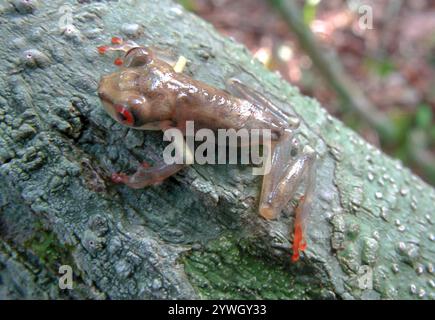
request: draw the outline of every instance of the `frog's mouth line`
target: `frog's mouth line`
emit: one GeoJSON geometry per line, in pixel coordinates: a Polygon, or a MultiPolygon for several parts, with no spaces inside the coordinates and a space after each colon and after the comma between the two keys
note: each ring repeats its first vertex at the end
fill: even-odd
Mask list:
{"type": "Polygon", "coordinates": [[[101,100],[107,103],[111,103],[111,102],[107,95],[102,92],[98,92],[98,95],[101,100]]]}

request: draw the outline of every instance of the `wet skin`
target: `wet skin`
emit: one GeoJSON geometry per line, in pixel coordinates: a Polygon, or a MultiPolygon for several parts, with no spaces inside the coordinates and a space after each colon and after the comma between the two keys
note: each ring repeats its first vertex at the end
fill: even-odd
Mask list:
{"type": "MultiPolygon", "coordinates": [[[[267,219],[275,219],[294,195],[298,186],[304,181],[304,195],[299,202],[295,217],[292,261],[298,261],[300,252],[306,249],[304,234],[305,224],[310,210],[314,189],[316,153],[307,145],[302,151],[294,134],[299,124],[299,120],[285,114],[260,94],[234,79],[227,82],[227,90],[216,88],[188,76],[147,48],[139,46],[132,42],[123,42],[116,38],[112,45],[99,47],[100,54],[109,51],[120,51],[124,53],[123,59],[118,58],[115,64],[122,65],[119,71],[102,77],[98,89],[98,94],[108,114],[119,123],[135,129],[146,130],[164,130],[175,127],[185,132],[186,121],[194,121],[195,130],[206,128],[214,130],[221,129],[270,129],[272,141],[271,150],[271,171],[264,175],[259,207],[259,214],[267,219]]],[[[129,176],[123,173],[112,174],[112,181],[119,183],[123,183],[133,188],[141,188],[158,183],[182,169],[184,164],[166,164],[162,163],[152,167],[145,165],[140,166],[135,174],[129,176]]]]}

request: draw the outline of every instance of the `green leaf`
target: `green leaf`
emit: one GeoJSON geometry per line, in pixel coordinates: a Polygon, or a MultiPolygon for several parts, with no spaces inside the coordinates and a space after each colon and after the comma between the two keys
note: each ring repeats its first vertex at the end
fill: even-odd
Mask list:
{"type": "Polygon", "coordinates": [[[394,63],[390,60],[388,58],[379,60],[380,59],[368,58],[365,60],[365,64],[368,68],[370,70],[376,73],[382,77],[388,76],[390,74],[396,69],[394,63]]]}
{"type": "Polygon", "coordinates": [[[191,11],[195,11],[196,7],[195,1],[193,0],[178,0],[178,1],[186,10],[191,11]]]}
{"type": "Polygon", "coordinates": [[[320,1],[306,0],[303,9],[303,18],[304,22],[306,25],[310,25],[313,20],[315,19],[317,10],[317,6],[320,1]]]}
{"type": "Polygon", "coordinates": [[[420,104],[417,109],[416,115],[415,116],[416,122],[416,126],[423,129],[430,128],[430,127],[433,122],[433,113],[431,109],[428,105],[424,104],[420,104]]]}

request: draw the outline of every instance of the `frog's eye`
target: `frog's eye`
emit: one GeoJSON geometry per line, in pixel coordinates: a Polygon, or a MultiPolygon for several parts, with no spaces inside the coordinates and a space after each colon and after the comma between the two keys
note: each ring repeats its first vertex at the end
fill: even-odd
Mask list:
{"type": "Polygon", "coordinates": [[[122,123],[133,126],[135,121],[133,115],[128,109],[121,105],[116,105],[115,108],[118,120],[122,123]]]}

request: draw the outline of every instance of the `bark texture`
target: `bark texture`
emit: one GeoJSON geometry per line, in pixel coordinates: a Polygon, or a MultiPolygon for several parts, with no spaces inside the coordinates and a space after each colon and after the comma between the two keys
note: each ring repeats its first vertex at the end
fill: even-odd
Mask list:
{"type": "Polygon", "coordinates": [[[114,299],[219,298],[317,298],[362,299],[399,298],[434,299],[434,287],[434,189],[423,182],[400,163],[383,154],[326,112],[315,100],[303,96],[294,88],[254,60],[243,46],[220,35],[208,24],[169,0],[127,1],[33,1],[15,0],[2,2],[0,9],[0,228],[0,298],[110,298],[114,299]],[[265,221],[256,214],[261,177],[251,176],[251,167],[232,165],[194,165],[157,186],[139,190],[112,184],[108,179],[111,172],[135,168],[139,162],[159,159],[164,146],[161,133],[130,130],[117,124],[105,113],[96,94],[99,77],[115,68],[111,59],[99,56],[95,48],[116,35],[132,38],[144,44],[188,57],[187,73],[214,86],[224,87],[225,80],[234,76],[263,93],[280,107],[302,119],[300,138],[303,145],[308,144],[319,153],[315,202],[308,226],[308,250],[297,265],[290,262],[290,228],[293,220],[293,205],[276,221],[265,221]],[[75,273],[73,290],[58,289],[60,265],[70,265],[75,273]],[[65,21],[73,26],[65,29],[65,21]]]}

